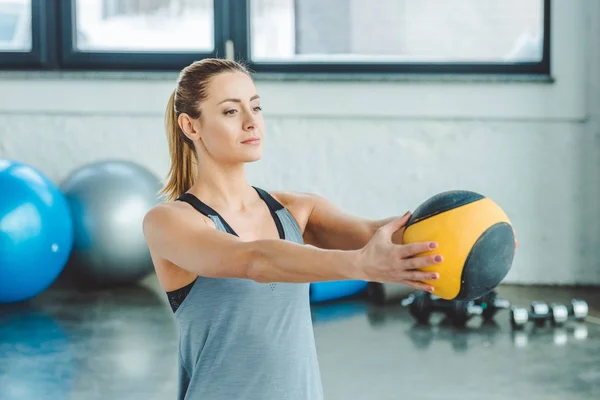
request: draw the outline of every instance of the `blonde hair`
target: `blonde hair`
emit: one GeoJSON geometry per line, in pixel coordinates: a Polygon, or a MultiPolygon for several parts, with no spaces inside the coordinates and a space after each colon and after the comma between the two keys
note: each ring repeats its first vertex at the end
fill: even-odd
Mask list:
{"type": "Polygon", "coordinates": [[[201,116],[200,103],[207,98],[209,81],[217,75],[224,72],[243,72],[250,76],[250,72],[240,63],[230,60],[210,58],[197,61],[184,68],[180,73],[176,88],[171,95],[167,105],[165,119],[165,127],[169,148],[171,163],[167,178],[167,182],[160,192],[168,200],[173,200],[191,188],[195,181],[197,173],[197,157],[193,141],[188,138],[181,129],[178,123],[179,114],[185,113],[195,120],[201,116]]]}

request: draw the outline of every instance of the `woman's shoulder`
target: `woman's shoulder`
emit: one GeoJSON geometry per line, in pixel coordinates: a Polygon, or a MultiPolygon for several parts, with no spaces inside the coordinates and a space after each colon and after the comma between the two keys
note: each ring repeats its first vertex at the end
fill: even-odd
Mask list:
{"type": "Polygon", "coordinates": [[[144,218],[144,226],[148,223],[152,222],[152,226],[158,227],[167,222],[187,223],[194,224],[201,220],[208,226],[214,227],[214,225],[208,217],[198,212],[188,204],[182,201],[171,200],[159,202],[147,211],[144,218]]]}
{"type": "Polygon", "coordinates": [[[309,193],[298,192],[294,191],[271,190],[267,191],[277,200],[283,205],[287,207],[289,205],[302,205],[306,206],[312,199],[313,195],[309,193]]]}
{"type": "Polygon", "coordinates": [[[290,212],[300,227],[302,231],[304,231],[315,204],[315,195],[308,193],[289,191],[269,191],[269,194],[275,198],[282,206],[290,212]]]}

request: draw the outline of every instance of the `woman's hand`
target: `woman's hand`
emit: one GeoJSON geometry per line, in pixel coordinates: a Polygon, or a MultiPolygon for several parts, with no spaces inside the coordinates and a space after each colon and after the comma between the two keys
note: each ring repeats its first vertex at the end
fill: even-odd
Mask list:
{"type": "Polygon", "coordinates": [[[359,253],[357,265],[359,279],[374,282],[391,282],[404,284],[419,290],[432,292],[434,288],[430,285],[422,282],[426,280],[431,281],[439,278],[439,274],[435,272],[420,271],[420,269],[437,264],[442,261],[442,256],[435,254],[424,256],[417,256],[438,247],[436,242],[423,242],[407,244],[396,244],[391,240],[394,233],[404,228],[410,217],[410,212],[404,215],[381,227],[363,249],[359,253]]]}
{"type": "MultiPolygon", "coordinates": [[[[419,290],[433,292],[434,287],[422,281],[431,281],[439,278],[439,273],[419,270],[440,263],[443,259],[441,255],[435,254],[423,256],[418,255],[437,248],[437,242],[421,242],[401,245],[393,243],[392,236],[398,231],[403,231],[411,215],[409,212],[404,215],[381,227],[363,249],[359,251],[358,270],[359,279],[374,282],[386,282],[401,283],[419,290]]],[[[515,239],[515,253],[518,246],[516,233],[513,228],[515,239]]]]}

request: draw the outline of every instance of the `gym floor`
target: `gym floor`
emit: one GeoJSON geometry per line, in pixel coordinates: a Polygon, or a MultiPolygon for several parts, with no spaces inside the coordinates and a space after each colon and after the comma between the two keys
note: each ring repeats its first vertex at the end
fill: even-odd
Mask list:
{"type": "MultiPolygon", "coordinates": [[[[589,304],[590,316],[585,323],[570,322],[562,328],[534,328],[531,324],[521,331],[511,330],[508,311],[499,311],[493,323],[482,325],[479,317],[472,318],[464,329],[453,328],[442,321],[442,315],[434,315],[429,326],[418,326],[402,305],[376,306],[359,297],[312,306],[315,332],[326,399],[488,399],[583,399],[600,398],[600,314],[600,293],[595,289],[510,286],[500,286],[498,293],[515,305],[528,306],[532,300],[567,303],[574,297],[585,299],[589,304]]],[[[163,293],[152,283],[132,287],[87,293],[75,293],[52,289],[25,304],[0,307],[0,400],[22,399],[51,400],[78,399],[172,399],[176,392],[177,329],[163,293]]]]}

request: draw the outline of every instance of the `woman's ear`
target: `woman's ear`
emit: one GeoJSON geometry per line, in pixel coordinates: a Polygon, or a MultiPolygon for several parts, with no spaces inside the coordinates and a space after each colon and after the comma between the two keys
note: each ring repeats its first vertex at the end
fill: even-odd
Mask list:
{"type": "Polygon", "coordinates": [[[178,123],[180,127],[183,132],[190,140],[195,141],[199,140],[200,136],[200,133],[198,128],[199,124],[195,123],[198,122],[187,115],[189,114],[181,113],[178,118],[178,123]]]}

